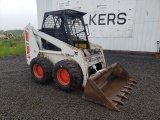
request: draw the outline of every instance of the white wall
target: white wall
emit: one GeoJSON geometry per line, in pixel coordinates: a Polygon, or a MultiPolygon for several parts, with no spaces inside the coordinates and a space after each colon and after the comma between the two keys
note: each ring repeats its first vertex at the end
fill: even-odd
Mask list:
{"type": "Polygon", "coordinates": [[[89,13],[85,16],[85,21],[89,24],[89,15],[100,14],[107,14],[100,17],[105,20],[101,20],[101,22],[106,24],[104,25],[97,25],[97,21],[98,17],[97,16],[95,17],[96,25],[93,24],[89,25],[90,30],[91,33],[90,40],[91,41],[103,46],[104,49],[113,50],[117,50],[138,51],[153,52],[157,52],[157,41],[160,41],[160,0],[97,0],[45,0],[47,1],[41,0],[37,0],[38,20],[38,25],[40,29],[41,27],[44,12],[49,11],[63,9],[74,9],[89,13]],[[107,20],[106,22],[108,13],[114,13],[116,16],[115,21],[115,25],[111,24],[107,25],[107,20]],[[124,12],[128,15],[126,16],[122,16],[126,18],[126,23],[122,25],[117,24],[116,25],[117,21],[123,22],[117,18],[117,14],[124,12]]]}
{"type": "Polygon", "coordinates": [[[41,29],[42,25],[43,18],[44,14],[44,12],[51,11],[52,9],[52,0],[37,0],[37,11],[38,25],[38,29],[41,29]]]}

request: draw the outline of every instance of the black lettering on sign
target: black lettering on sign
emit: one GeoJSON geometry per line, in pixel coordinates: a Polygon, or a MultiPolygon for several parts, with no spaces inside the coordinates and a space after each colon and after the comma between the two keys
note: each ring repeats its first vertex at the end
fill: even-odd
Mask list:
{"type": "Polygon", "coordinates": [[[105,19],[101,17],[103,16],[106,16],[106,14],[99,14],[98,24],[101,25],[106,25],[106,23],[102,23],[102,21],[106,20],[105,19]]]}
{"type": "Polygon", "coordinates": [[[115,21],[114,21],[116,17],[117,16],[113,13],[109,13],[108,16],[107,26],[108,24],[109,26],[109,22],[112,21],[113,23],[113,25],[115,25],[115,21]],[[112,15],[112,19],[111,17],[112,15]]]}
{"type": "Polygon", "coordinates": [[[89,17],[89,25],[98,25],[96,24],[101,25],[107,25],[105,24],[109,25],[113,25],[117,24],[122,25],[126,23],[126,18],[124,17],[128,15],[127,14],[123,12],[121,13],[120,13],[117,15],[116,15],[113,13],[108,13],[108,15],[106,14],[99,14],[100,15],[95,14],[92,16],[91,14],[89,17]],[[98,22],[96,18],[96,17],[98,17],[98,22]],[[107,19],[106,21],[106,16],[107,15],[107,19]]]}
{"type": "Polygon", "coordinates": [[[89,21],[89,25],[91,25],[91,21],[95,26],[96,24],[94,20],[94,18],[95,18],[97,14],[95,14],[91,19],[91,15],[90,14],[89,21]]]}
{"type": "Polygon", "coordinates": [[[118,24],[125,24],[126,23],[126,19],[123,17],[119,17],[123,15],[126,16],[128,15],[125,13],[119,13],[117,16],[118,20],[121,20],[121,22],[117,21],[118,24]]]}

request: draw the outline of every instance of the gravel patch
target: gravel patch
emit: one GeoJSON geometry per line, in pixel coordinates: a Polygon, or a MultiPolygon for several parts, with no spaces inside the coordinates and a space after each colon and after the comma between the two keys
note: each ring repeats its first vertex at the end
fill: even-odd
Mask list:
{"type": "Polygon", "coordinates": [[[132,119],[137,120],[146,120],[144,119],[152,120],[156,120],[160,119],[160,60],[152,56],[143,56],[129,55],[111,54],[107,54],[106,57],[107,63],[110,64],[117,62],[123,65],[129,73],[133,75],[138,82],[137,87],[131,91],[131,96],[128,96],[129,100],[125,100],[125,105],[119,108],[123,111],[119,112],[111,111],[103,107],[81,99],[83,91],[79,90],[72,93],[66,93],[57,89],[53,82],[45,85],[41,85],[34,82],[31,78],[30,68],[26,63],[25,54],[18,56],[11,56],[3,58],[0,58],[0,119],[57,119],[74,120],[87,119],[94,120],[92,119],[107,120],[128,120],[132,119]]]}

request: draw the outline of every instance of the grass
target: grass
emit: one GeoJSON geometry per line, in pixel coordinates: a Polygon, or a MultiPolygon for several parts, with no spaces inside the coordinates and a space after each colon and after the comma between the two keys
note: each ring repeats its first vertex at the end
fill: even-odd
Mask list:
{"type": "Polygon", "coordinates": [[[0,58],[3,57],[11,55],[18,55],[26,51],[25,50],[24,38],[14,38],[16,39],[4,40],[0,40],[0,58]]]}

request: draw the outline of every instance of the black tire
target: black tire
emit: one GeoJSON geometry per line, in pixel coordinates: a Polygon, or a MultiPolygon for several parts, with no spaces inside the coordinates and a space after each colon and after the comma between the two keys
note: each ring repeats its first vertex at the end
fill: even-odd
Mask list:
{"type": "Polygon", "coordinates": [[[53,65],[50,61],[45,58],[39,57],[35,57],[37,58],[32,59],[30,67],[31,67],[31,71],[32,77],[35,82],[43,84],[48,82],[52,80],[53,79],[52,77],[52,73],[53,65]],[[39,71],[35,69],[38,69],[35,67],[38,67],[36,66],[41,67],[42,72],[43,70],[43,75],[41,72],[40,76],[36,71],[39,71]]]}
{"type": "Polygon", "coordinates": [[[63,60],[58,62],[57,62],[54,67],[53,72],[53,76],[56,86],[60,89],[64,91],[69,92],[73,91],[80,87],[81,87],[83,80],[83,75],[80,67],[75,61],[71,60],[63,60]],[[59,73],[58,71],[62,69],[65,70],[69,73],[69,77],[70,79],[68,83],[66,84],[62,84],[58,78],[58,73],[59,73]]]}

